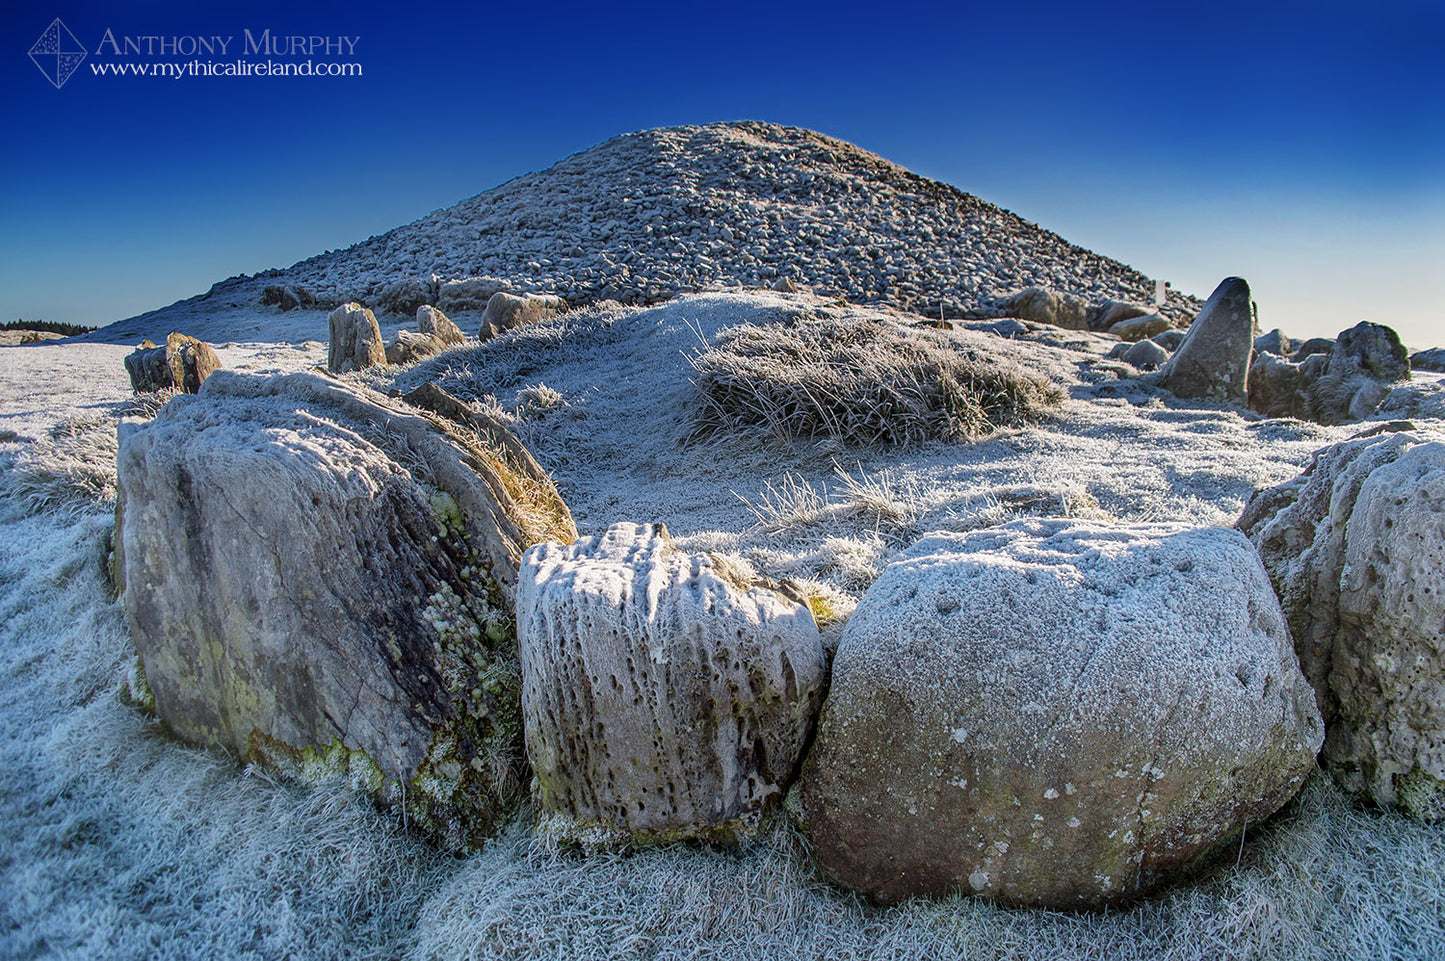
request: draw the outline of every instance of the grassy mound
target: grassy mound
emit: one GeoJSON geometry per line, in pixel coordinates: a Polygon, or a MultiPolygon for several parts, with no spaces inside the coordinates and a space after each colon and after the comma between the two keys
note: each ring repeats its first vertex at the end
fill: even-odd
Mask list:
{"type": "Polygon", "coordinates": [[[693,437],[707,437],[729,429],[762,426],[781,440],[833,438],[846,444],[912,446],[931,440],[973,441],[1000,428],[1018,426],[1036,419],[1061,401],[1063,394],[1053,383],[1026,370],[987,341],[932,328],[912,327],[886,319],[829,312],[822,314],[800,314],[776,324],[739,326],[723,332],[714,346],[692,359],[702,400],[693,437]]]}

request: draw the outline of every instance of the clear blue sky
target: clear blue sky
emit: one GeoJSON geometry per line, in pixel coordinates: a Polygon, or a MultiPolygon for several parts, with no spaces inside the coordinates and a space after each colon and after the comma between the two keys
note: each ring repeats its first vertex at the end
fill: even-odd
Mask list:
{"type": "Polygon", "coordinates": [[[181,3],[20,0],[0,11],[0,119],[7,134],[0,199],[0,317],[103,324],[198,293],[223,276],[289,264],[328,248],[347,246],[628,130],[749,117],[821,130],[1008,208],[1073,240],[1202,296],[1229,273],[1251,280],[1264,324],[1299,334],[1333,334],[1363,318],[1394,324],[1414,347],[1445,341],[1445,1],[1363,3],[1222,1],[1177,8],[1161,3],[913,3],[569,4],[181,3]],[[163,58],[117,56],[104,37],[232,36],[231,59],[251,34],[355,37],[361,78],[96,77],[93,65],[163,58]],[[87,61],[57,90],[26,53],[57,16],[87,49],[87,61]]]}

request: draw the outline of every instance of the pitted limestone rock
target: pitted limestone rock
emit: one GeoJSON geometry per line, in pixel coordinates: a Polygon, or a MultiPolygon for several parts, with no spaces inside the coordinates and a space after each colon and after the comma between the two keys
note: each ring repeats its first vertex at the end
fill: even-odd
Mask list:
{"type": "Polygon", "coordinates": [[[829,696],[795,794],[795,811],[824,869],[840,882],[883,902],[962,891],[1014,904],[1083,909],[1128,900],[1169,877],[1243,825],[1270,815],[1296,792],[1312,765],[1323,731],[1312,693],[1299,671],[1279,607],[1254,549],[1238,532],[1215,528],[1183,531],[1158,525],[1116,526],[1069,520],[1029,520],[966,534],[929,534],[887,568],[850,617],[835,657],[829,696]]]}
{"type": "Polygon", "coordinates": [[[1289,621],[1301,663],[1318,696],[1327,728],[1320,762],[1345,789],[1384,805],[1395,805],[1424,820],[1445,820],[1445,434],[1412,430],[1387,430],[1322,449],[1305,474],[1253,497],[1238,525],[1258,546],[1289,621]]]}
{"type": "Polygon", "coordinates": [[[546,543],[526,552],[517,594],[527,752],[535,773],[534,794],[547,834],[590,845],[657,842],[685,838],[724,840],[752,833],[789,785],[813,727],[825,680],[825,657],[819,633],[806,604],[767,585],[746,583],[721,562],[676,550],[662,525],[621,524],[567,547],[546,543]]]}

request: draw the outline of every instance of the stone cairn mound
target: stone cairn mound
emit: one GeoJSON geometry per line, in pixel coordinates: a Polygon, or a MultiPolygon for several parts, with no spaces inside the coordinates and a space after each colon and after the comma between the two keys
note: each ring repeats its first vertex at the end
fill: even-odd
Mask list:
{"type": "MultiPolygon", "coordinates": [[[[639,305],[660,302],[683,292],[731,286],[801,288],[863,304],[888,305],[932,317],[961,317],[972,311],[990,311],[1026,287],[1049,288],[1056,315],[1060,304],[1153,303],[1156,283],[1143,275],[948,185],[918,176],[851,144],[811,131],[749,121],[648,130],[619,137],[352,247],[324,254],[266,275],[272,299],[282,290],[305,291],[329,306],[354,301],[410,316],[425,303],[453,314],[484,311],[496,292],[554,294],[572,306],[608,299],[639,305]]],[[[1159,313],[1177,324],[1199,308],[1195,300],[1171,290],[1159,313]]]]}

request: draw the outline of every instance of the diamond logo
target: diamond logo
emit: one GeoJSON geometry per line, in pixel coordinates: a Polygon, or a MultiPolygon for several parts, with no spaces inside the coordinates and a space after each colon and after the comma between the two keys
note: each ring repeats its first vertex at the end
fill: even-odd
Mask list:
{"type": "Polygon", "coordinates": [[[29,56],[49,81],[58,89],[67,82],[86,56],[86,49],[57,16],[29,51],[29,56]]]}

